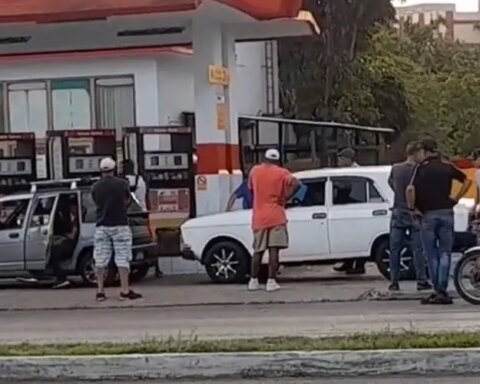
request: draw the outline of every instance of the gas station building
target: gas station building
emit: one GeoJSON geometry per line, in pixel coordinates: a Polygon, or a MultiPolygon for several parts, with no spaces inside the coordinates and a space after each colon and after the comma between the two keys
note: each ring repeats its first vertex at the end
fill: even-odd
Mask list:
{"type": "MultiPolygon", "coordinates": [[[[120,141],[122,128],[136,126],[181,126],[185,124],[183,112],[195,113],[195,148],[197,159],[194,193],[197,216],[222,211],[231,192],[241,180],[238,123],[238,116],[278,112],[278,83],[275,38],[318,34],[318,28],[310,14],[302,9],[303,0],[26,0],[20,1],[0,0],[0,132],[34,132],[37,139],[37,173],[40,178],[45,170],[45,159],[41,141],[49,130],[115,128],[120,141]]],[[[179,259],[166,258],[163,267],[166,273],[194,272],[196,267],[179,259]]]]}

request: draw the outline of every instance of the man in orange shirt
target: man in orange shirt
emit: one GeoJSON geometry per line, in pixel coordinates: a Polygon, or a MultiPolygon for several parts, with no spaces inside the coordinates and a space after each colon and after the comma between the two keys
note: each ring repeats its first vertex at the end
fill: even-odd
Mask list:
{"type": "Polygon", "coordinates": [[[285,204],[296,192],[300,184],[289,171],[279,166],[280,160],[280,155],[277,149],[268,149],[265,155],[265,161],[251,170],[248,182],[249,189],[253,191],[253,196],[252,227],[254,234],[254,240],[253,245],[254,253],[251,270],[251,279],[248,286],[249,290],[259,290],[258,276],[264,252],[268,250],[269,256],[269,276],[266,288],[269,292],[281,289],[276,281],[276,277],[279,265],[279,251],[288,247],[287,219],[285,209],[285,204]]]}

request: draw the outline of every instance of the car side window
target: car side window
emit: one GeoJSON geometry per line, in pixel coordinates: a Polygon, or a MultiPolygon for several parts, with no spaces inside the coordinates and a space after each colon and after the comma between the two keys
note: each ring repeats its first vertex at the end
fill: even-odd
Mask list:
{"type": "Polygon", "coordinates": [[[49,224],[55,202],[56,196],[49,196],[47,197],[41,197],[37,200],[30,223],[30,227],[38,227],[49,224]]]}
{"type": "Polygon", "coordinates": [[[318,206],[325,206],[325,190],[326,180],[317,180],[315,181],[305,182],[303,183],[306,188],[305,194],[303,200],[300,205],[305,207],[318,206]]]}
{"type": "Polygon", "coordinates": [[[0,231],[5,230],[14,230],[23,228],[25,221],[30,200],[31,199],[21,199],[19,200],[12,200],[8,201],[0,202],[0,231]]]}
{"type": "Polygon", "coordinates": [[[374,203],[381,203],[386,201],[380,193],[371,179],[368,183],[369,189],[369,202],[374,203]]]}
{"type": "Polygon", "coordinates": [[[336,205],[358,204],[367,203],[376,203],[385,201],[371,179],[360,177],[337,177],[332,179],[333,195],[333,204],[336,205]]]}

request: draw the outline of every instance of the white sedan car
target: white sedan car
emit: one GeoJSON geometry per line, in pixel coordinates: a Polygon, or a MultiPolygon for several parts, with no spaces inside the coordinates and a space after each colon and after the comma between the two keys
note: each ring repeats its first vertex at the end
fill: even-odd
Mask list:
{"type": "MultiPolygon", "coordinates": [[[[282,265],[307,264],[333,264],[340,261],[353,258],[366,258],[377,263],[379,270],[387,278],[389,274],[388,256],[389,252],[389,227],[393,193],[387,182],[391,166],[371,166],[365,167],[322,169],[299,172],[294,175],[308,188],[303,201],[292,201],[287,209],[289,240],[289,248],[280,253],[280,261],[282,265]]],[[[251,210],[235,211],[200,217],[189,220],[182,225],[182,256],[186,259],[199,261],[205,266],[207,274],[215,282],[228,283],[245,281],[249,274],[253,237],[251,226],[251,210]]],[[[455,208],[456,251],[462,251],[476,244],[476,236],[468,231],[468,208],[462,204],[455,208]]],[[[411,253],[406,248],[402,253],[402,279],[412,279],[415,275],[411,253]]]]}

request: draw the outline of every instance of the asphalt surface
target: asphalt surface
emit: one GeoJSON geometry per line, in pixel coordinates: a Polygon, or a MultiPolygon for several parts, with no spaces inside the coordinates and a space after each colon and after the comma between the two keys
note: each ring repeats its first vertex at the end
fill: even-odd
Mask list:
{"type": "MultiPolygon", "coordinates": [[[[416,377],[376,378],[371,378],[337,379],[333,378],[325,379],[281,379],[267,380],[263,379],[255,380],[225,381],[226,380],[212,381],[213,380],[205,381],[147,381],[125,382],[95,382],[95,384],[164,384],[168,383],[183,384],[479,384],[479,377],[456,377],[441,377],[434,378],[416,377]]],[[[46,382],[23,382],[23,384],[47,384],[46,382]]],[[[57,382],[63,384],[85,384],[85,382],[80,383],[72,382],[57,382]]],[[[12,384],[10,383],[0,381],[0,384],[12,384]]],[[[50,382],[48,384],[54,384],[50,382]]]]}
{"type": "Polygon", "coordinates": [[[326,336],[373,332],[397,332],[412,331],[425,332],[471,330],[480,330],[480,323],[478,319],[478,308],[458,301],[453,306],[422,306],[417,302],[394,301],[390,302],[372,302],[368,301],[345,303],[308,303],[217,306],[203,306],[160,308],[114,308],[77,310],[17,311],[1,312],[0,342],[5,343],[38,342],[107,342],[136,341],[147,338],[160,338],[175,337],[209,339],[224,339],[290,335],[301,336],[326,336]]]}

